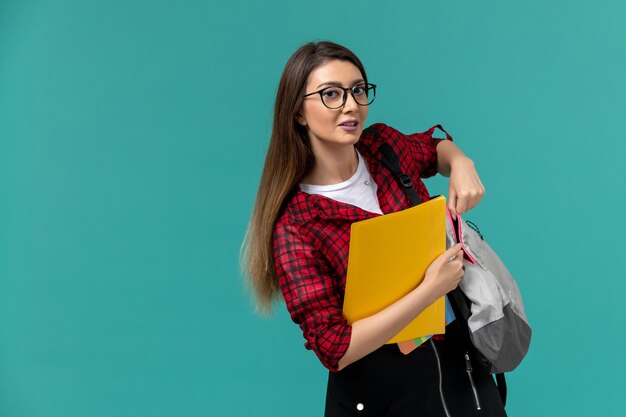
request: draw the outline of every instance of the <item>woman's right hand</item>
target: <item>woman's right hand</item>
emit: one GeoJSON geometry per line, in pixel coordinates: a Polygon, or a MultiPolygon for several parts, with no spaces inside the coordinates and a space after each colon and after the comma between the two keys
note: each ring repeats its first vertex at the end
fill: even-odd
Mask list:
{"type": "Polygon", "coordinates": [[[463,253],[461,244],[456,244],[447,250],[433,261],[426,271],[424,280],[421,285],[426,285],[432,292],[435,300],[456,288],[464,274],[463,263],[463,253]]]}

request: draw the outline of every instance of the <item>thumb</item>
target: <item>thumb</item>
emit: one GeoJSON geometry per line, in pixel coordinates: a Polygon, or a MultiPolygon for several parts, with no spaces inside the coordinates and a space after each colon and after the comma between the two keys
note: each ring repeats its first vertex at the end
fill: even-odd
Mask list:
{"type": "Polygon", "coordinates": [[[436,262],[440,265],[442,265],[448,262],[450,262],[451,258],[452,258],[459,255],[458,254],[462,249],[462,248],[461,244],[455,244],[455,245],[451,247],[444,251],[441,255],[436,258],[434,262],[436,262]]]}
{"type": "Polygon", "coordinates": [[[447,257],[446,259],[449,259],[451,257],[458,255],[462,250],[462,245],[461,243],[457,243],[446,250],[444,253],[447,257]]]}
{"type": "Polygon", "coordinates": [[[449,197],[447,203],[448,209],[454,221],[457,219],[456,204],[457,198],[457,194],[455,190],[451,188],[449,190],[449,197]]]}

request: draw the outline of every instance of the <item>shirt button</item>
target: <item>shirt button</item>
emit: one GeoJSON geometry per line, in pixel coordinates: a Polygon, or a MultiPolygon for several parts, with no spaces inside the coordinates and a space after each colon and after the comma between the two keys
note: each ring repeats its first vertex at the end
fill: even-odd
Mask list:
{"type": "Polygon", "coordinates": [[[359,403],[356,405],[356,409],[359,411],[365,410],[364,409],[364,405],[363,403],[359,403]]]}

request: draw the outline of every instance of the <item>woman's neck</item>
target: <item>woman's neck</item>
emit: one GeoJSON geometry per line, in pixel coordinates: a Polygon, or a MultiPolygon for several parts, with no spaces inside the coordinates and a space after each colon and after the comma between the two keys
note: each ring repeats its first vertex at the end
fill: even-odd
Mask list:
{"type": "Polygon", "coordinates": [[[344,146],[339,149],[325,150],[314,150],[315,160],[311,171],[303,178],[302,182],[307,184],[318,185],[328,185],[337,184],[346,181],[354,175],[358,167],[358,155],[354,146],[344,146]]]}

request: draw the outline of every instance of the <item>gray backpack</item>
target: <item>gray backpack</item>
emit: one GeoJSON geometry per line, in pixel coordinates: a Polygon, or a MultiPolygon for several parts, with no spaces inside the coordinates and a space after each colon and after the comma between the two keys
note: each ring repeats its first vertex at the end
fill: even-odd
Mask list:
{"type": "Polygon", "coordinates": [[[446,238],[447,247],[453,246],[457,243],[462,243],[465,254],[464,259],[465,273],[459,285],[462,294],[457,290],[451,293],[462,316],[466,318],[472,343],[488,363],[485,364],[493,374],[511,371],[517,367],[527,353],[531,337],[531,330],[526,317],[519,289],[514,279],[501,260],[483,238],[477,228],[475,229],[459,216],[457,221],[453,221],[448,212],[448,218],[446,238]],[[469,303],[469,312],[466,310],[469,303]]]}

